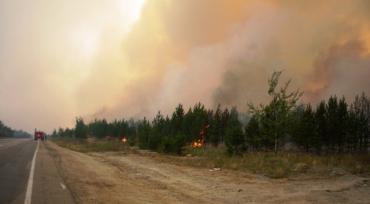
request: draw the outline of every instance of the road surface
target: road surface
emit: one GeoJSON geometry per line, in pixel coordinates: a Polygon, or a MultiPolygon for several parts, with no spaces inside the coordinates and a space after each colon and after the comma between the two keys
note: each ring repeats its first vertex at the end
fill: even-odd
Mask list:
{"type": "Polygon", "coordinates": [[[177,164],[175,160],[184,159],[195,162],[197,158],[187,157],[172,157],[144,151],[130,152],[81,153],[60,147],[51,142],[36,142],[29,139],[0,139],[0,203],[26,203],[27,187],[32,186],[32,193],[30,199],[33,204],[86,203],[118,203],[143,204],[149,203],[158,204],[187,203],[208,204],[263,203],[278,204],[315,203],[370,204],[370,178],[348,174],[340,176],[318,178],[298,177],[291,179],[271,179],[258,175],[223,169],[218,170],[192,167],[184,164],[177,164]],[[34,152],[37,152],[35,161],[34,176],[30,178],[30,174],[34,152]],[[29,180],[33,181],[31,186],[29,180]]]}
{"type": "Polygon", "coordinates": [[[48,203],[74,203],[74,200],[70,192],[64,182],[56,166],[54,161],[45,147],[44,142],[40,142],[35,159],[35,164],[34,168],[33,179],[29,179],[31,170],[32,161],[39,142],[28,139],[0,139],[0,203],[9,203],[14,204],[27,203],[26,198],[27,196],[30,202],[39,204],[48,203]],[[27,194],[27,190],[30,192],[27,194]]]}

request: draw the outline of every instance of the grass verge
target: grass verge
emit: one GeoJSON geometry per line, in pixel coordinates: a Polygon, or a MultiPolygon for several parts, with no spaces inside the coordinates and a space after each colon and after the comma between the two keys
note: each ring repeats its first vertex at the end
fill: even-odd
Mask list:
{"type": "Polygon", "coordinates": [[[247,171],[253,173],[265,175],[272,178],[283,178],[301,174],[305,174],[321,176],[331,176],[340,175],[348,173],[370,176],[370,154],[338,154],[322,155],[294,152],[281,152],[276,154],[272,152],[254,152],[246,153],[241,156],[228,156],[223,148],[218,148],[208,147],[204,149],[187,149],[188,154],[206,159],[209,164],[214,167],[238,170],[247,171]]]}
{"type": "Polygon", "coordinates": [[[90,138],[85,140],[79,140],[71,138],[55,138],[51,140],[58,145],[62,147],[70,149],[76,151],[85,153],[92,152],[98,152],[119,151],[124,151],[128,149],[128,145],[118,141],[118,140],[93,139],[90,138]]]}
{"type": "Polygon", "coordinates": [[[306,153],[288,152],[281,152],[276,154],[272,152],[255,152],[247,153],[241,156],[230,156],[226,154],[225,148],[221,147],[217,148],[209,147],[198,149],[194,149],[190,147],[185,148],[185,156],[177,156],[160,154],[151,152],[138,150],[131,147],[116,140],[95,139],[81,140],[64,138],[62,139],[53,139],[54,142],[60,146],[76,151],[85,153],[90,152],[100,152],[121,151],[150,155],[161,162],[167,162],[176,164],[204,168],[218,168],[229,169],[257,174],[261,174],[273,178],[285,178],[303,174],[306,175],[321,177],[342,175],[347,173],[364,175],[365,176],[370,176],[370,154],[342,154],[320,155],[306,153]]]}

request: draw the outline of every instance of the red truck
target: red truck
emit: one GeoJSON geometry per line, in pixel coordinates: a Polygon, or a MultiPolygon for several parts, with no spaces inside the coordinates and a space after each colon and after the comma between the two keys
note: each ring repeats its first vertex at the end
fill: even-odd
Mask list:
{"type": "Polygon", "coordinates": [[[35,140],[39,140],[37,139],[45,140],[46,138],[46,134],[44,132],[40,131],[37,131],[35,128],[34,139],[35,140]]]}

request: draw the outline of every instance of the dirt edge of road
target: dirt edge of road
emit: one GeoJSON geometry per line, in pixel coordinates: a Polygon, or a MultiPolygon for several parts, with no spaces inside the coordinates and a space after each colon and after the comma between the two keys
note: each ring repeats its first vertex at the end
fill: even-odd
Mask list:
{"type": "Polygon", "coordinates": [[[227,170],[213,170],[176,165],[166,162],[161,162],[148,156],[131,153],[116,152],[96,153],[81,153],[60,147],[49,141],[47,147],[54,159],[66,184],[71,191],[77,203],[200,203],[369,203],[370,197],[370,179],[353,175],[345,175],[336,177],[317,179],[271,179],[261,176],[227,170]]]}

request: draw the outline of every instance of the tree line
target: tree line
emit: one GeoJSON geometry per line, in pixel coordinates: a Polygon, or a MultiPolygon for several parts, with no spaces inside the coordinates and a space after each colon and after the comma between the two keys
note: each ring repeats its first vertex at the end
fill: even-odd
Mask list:
{"type": "Polygon", "coordinates": [[[12,137],[14,133],[14,132],[11,128],[7,126],[1,121],[0,122],[0,137],[12,137]]]}
{"type": "Polygon", "coordinates": [[[110,122],[103,120],[95,120],[85,125],[83,118],[77,118],[75,127],[71,129],[63,129],[55,130],[52,135],[58,137],[73,137],[83,139],[89,137],[103,138],[108,136],[114,138],[126,137],[131,145],[136,145],[141,148],[167,153],[181,154],[184,147],[199,139],[204,139],[205,145],[219,146],[220,144],[225,145],[228,153],[234,155],[241,154],[248,151],[279,151],[287,149],[287,146],[293,146],[296,150],[308,152],[323,153],[350,152],[365,152],[369,149],[370,131],[370,99],[364,94],[356,96],[352,103],[348,103],[344,97],[331,96],[327,101],[324,100],[314,107],[309,104],[299,104],[298,102],[303,93],[298,90],[289,91],[290,80],[280,87],[279,80],[282,72],[274,72],[268,81],[269,88],[268,93],[271,98],[269,103],[256,106],[249,103],[249,114],[242,114],[234,107],[230,109],[219,106],[215,109],[209,109],[199,102],[186,111],[180,103],[171,115],[164,115],[159,111],[152,120],[145,118],[141,120],[117,120],[110,122]],[[247,119],[247,124],[242,123],[243,119],[247,119]]]}
{"type": "Polygon", "coordinates": [[[20,130],[15,130],[11,128],[6,125],[1,121],[0,122],[0,137],[30,137],[32,136],[28,133],[24,131],[20,130]]]}

